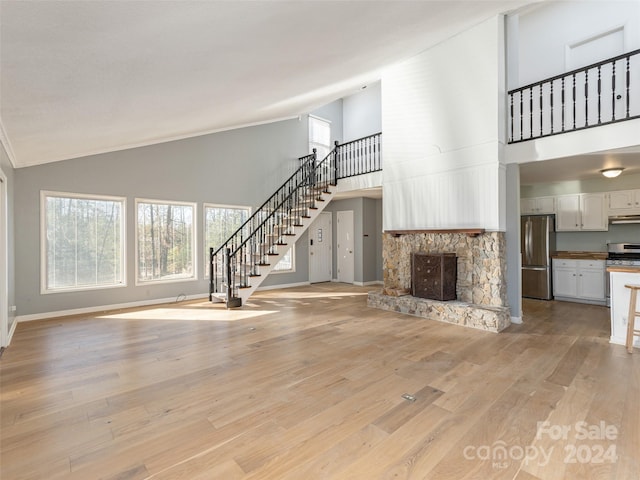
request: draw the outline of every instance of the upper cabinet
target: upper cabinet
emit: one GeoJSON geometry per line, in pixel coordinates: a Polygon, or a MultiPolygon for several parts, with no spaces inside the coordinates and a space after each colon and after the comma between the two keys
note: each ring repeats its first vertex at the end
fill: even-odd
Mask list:
{"type": "Polygon", "coordinates": [[[609,207],[609,215],[622,215],[636,213],[640,213],[640,188],[639,190],[635,190],[613,191],[608,194],[609,198],[608,209],[609,207]]]}
{"type": "Polygon", "coordinates": [[[556,197],[556,231],[604,231],[608,230],[608,226],[606,196],[604,193],[591,193],[589,194],[580,194],[564,195],[556,197]]]}
{"type": "Polygon", "coordinates": [[[556,199],[552,196],[544,196],[546,197],[526,198],[521,198],[521,214],[554,214],[556,210],[556,199]]]}

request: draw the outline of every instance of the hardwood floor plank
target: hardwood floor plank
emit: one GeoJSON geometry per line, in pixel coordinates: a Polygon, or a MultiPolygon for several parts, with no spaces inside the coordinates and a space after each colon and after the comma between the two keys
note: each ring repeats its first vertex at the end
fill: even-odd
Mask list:
{"type": "Polygon", "coordinates": [[[366,307],[366,288],[331,283],[277,291],[259,292],[239,311],[199,301],[18,324],[12,343],[0,360],[0,478],[16,480],[156,479],[310,479],[487,479],[548,480],[573,478],[618,480],[640,478],[637,453],[640,449],[640,356],[608,343],[608,308],[557,302],[524,300],[524,323],[493,334],[366,307]],[[599,443],[615,446],[618,457],[613,463],[567,462],[567,445],[578,444],[593,451],[599,443]],[[550,452],[544,463],[518,457],[499,462],[477,457],[477,447],[513,446],[530,452],[550,452]],[[576,423],[613,425],[618,433],[614,440],[576,439],[576,423]],[[549,428],[570,428],[567,438],[552,438],[549,428]],[[475,458],[465,457],[465,447],[474,447],[475,458]],[[403,399],[404,392],[417,396],[414,403],[403,399]]]}

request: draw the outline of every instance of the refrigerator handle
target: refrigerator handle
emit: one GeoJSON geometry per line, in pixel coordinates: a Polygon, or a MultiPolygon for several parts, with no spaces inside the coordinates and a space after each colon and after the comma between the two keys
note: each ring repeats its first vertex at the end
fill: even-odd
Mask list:
{"type": "Polygon", "coordinates": [[[531,265],[531,220],[532,219],[528,218],[524,225],[524,256],[526,265],[531,265]]]}

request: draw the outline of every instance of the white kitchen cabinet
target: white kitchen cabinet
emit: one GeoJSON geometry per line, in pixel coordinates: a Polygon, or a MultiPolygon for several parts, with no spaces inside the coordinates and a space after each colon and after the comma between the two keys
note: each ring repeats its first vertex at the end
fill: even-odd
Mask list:
{"type": "Polygon", "coordinates": [[[564,300],[586,303],[606,304],[606,281],[605,260],[553,259],[553,280],[554,284],[553,289],[555,299],[564,300]]]}
{"type": "Polygon", "coordinates": [[[608,206],[609,211],[609,215],[622,215],[640,212],[640,189],[635,190],[613,191],[608,194],[609,198],[608,206]]]}
{"type": "Polygon", "coordinates": [[[547,196],[545,197],[523,198],[521,200],[521,214],[555,214],[555,197],[551,196],[547,196]]]}
{"type": "Polygon", "coordinates": [[[553,291],[554,297],[577,297],[577,269],[576,260],[559,260],[553,259],[553,291]]]}
{"type": "Polygon", "coordinates": [[[556,197],[556,231],[608,231],[607,211],[605,193],[590,193],[588,194],[580,194],[564,195],[556,197]]]}
{"type": "MultiPolygon", "coordinates": [[[[632,284],[640,284],[640,268],[638,268],[636,273],[632,270],[626,271],[610,271],[611,297],[611,308],[610,312],[611,320],[611,333],[610,342],[616,344],[625,345],[626,341],[626,337],[630,296],[630,289],[625,287],[625,285],[632,284]]],[[[640,348],[640,337],[635,337],[634,345],[640,348]]],[[[636,326],[638,324],[636,319],[636,326]]]]}

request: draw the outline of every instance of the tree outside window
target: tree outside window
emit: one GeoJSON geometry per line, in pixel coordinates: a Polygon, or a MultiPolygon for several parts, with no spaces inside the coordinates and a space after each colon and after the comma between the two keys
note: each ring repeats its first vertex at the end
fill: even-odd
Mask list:
{"type": "Polygon", "coordinates": [[[207,276],[209,275],[209,258],[210,254],[209,249],[213,248],[215,251],[229,239],[244,223],[249,218],[251,211],[250,207],[238,206],[210,205],[204,205],[205,252],[205,260],[207,276]]]}
{"type": "Polygon", "coordinates": [[[124,223],[125,199],[118,197],[101,197],[89,195],[49,192],[42,192],[43,238],[43,293],[117,286],[124,286],[124,223]]]}
{"type": "Polygon", "coordinates": [[[147,201],[137,200],[137,281],[142,282],[165,281],[191,279],[196,277],[194,258],[195,224],[195,204],[147,201]]]}

